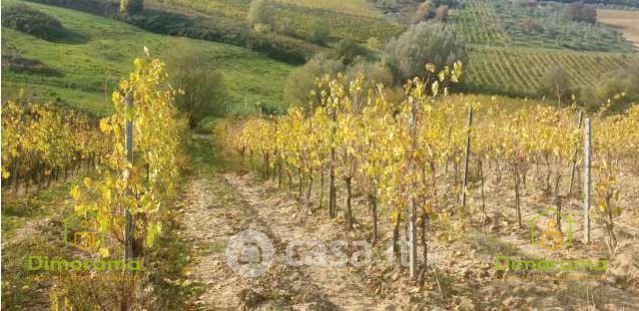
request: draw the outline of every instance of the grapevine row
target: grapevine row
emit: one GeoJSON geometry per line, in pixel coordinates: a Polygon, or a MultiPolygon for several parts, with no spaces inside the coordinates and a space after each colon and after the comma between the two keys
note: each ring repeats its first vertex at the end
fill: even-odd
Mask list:
{"type": "MultiPolygon", "coordinates": [[[[556,200],[574,195],[572,167],[582,161],[575,154],[582,144],[583,132],[577,120],[578,109],[574,107],[559,108],[539,105],[521,108],[514,112],[506,112],[496,103],[463,103],[441,95],[446,93],[445,84],[458,78],[461,64],[452,69],[446,69],[436,76],[429,65],[427,79],[417,78],[407,83],[405,97],[399,102],[387,102],[382,85],[366,88],[367,82],[363,76],[348,82],[341,74],[335,78],[323,77],[312,94],[309,108],[291,108],[286,116],[274,118],[255,118],[232,124],[222,124],[218,130],[226,135],[225,141],[243,155],[261,163],[259,169],[265,176],[276,178],[280,186],[288,180],[290,190],[295,190],[300,201],[311,201],[314,181],[320,180],[318,207],[323,208],[328,197],[328,216],[336,217],[335,189],[339,180],[347,197],[343,205],[347,229],[351,230],[355,221],[351,203],[354,192],[365,194],[370,205],[373,228],[370,240],[377,241],[378,213],[389,215],[395,231],[393,238],[397,242],[401,220],[414,228],[416,218],[423,226],[431,220],[442,223],[450,215],[458,215],[463,223],[471,209],[457,200],[462,193],[481,193],[480,203],[475,202],[475,207],[485,208],[484,187],[490,181],[499,192],[513,195],[518,226],[524,227],[521,199],[524,190],[536,184],[550,199],[556,200]],[[470,105],[477,113],[471,128],[467,127],[467,110],[470,105]],[[463,173],[462,162],[468,154],[471,158],[470,165],[463,173]],[[470,134],[472,138],[469,151],[465,144],[470,134]],[[473,175],[469,184],[464,183],[468,175],[473,175]],[[293,180],[297,180],[297,189],[293,189],[293,180]]],[[[623,167],[636,162],[639,148],[639,106],[622,115],[607,118],[604,113],[591,116],[595,128],[593,141],[597,212],[610,215],[609,219],[601,217],[603,223],[611,223],[620,210],[617,179],[623,167]]]]}
{"type": "Polygon", "coordinates": [[[42,104],[19,101],[7,101],[2,107],[2,177],[6,185],[16,188],[22,183],[28,191],[29,185],[46,185],[53,179],[66,178],[70,170],[75,170],[82,166],[89,167],[96,164],[102,156],[108,152],[110,146],[105,144],[102,135],[97,126],[97,121],[82,113],[63,109],[50,104],[42,104]]]}

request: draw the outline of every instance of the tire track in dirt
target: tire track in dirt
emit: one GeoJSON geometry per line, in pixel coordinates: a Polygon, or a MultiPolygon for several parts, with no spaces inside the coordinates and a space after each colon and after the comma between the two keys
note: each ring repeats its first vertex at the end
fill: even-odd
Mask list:
{"type": "Polygon", "coordinates": [[[201,293],[197,299],[188,302],[187,308],[194,310],[334,310],[359,310],[384,309],[392,305],[372,296],[362,282],[354,277],[347,268],[341,269],[328,266],[322,267],[290,267],[286,265],[284,253],[288,242],[294,239],[329,241],[334,224],[304,223],[296,219],[295,214],[300,213],[295,202],[282,196],[270,194],[264,186],[251,186],[249,178],[230,173],[209,178],[195,178],[189,182],[180,213],[180,238],[193,245],[194,251],[184,272],[188,275],[188,282],[194,284],[201,293]],[[276,253],[270,268],[265,274],[255,278],[243,278],[226,265],[225,250],[229,238],[240,231],[248,229],[264,233],[272,240],[276,253]]]}
{"type": "Polygon", "coordinates": [[[278,251],[277,270],[285,269],[280,277],[285,280],[289,278],[302,286],[302,290],[309,290],[328,300],[335,309],[352,310],[375,310],[394,309],[395,304],[374,297],[362,281],[357,279],[347,266],[340,268],[327,265],[292,267],[281,267],[286,246],[290,241],[317,241],[328,242],[336,240],[350,240],[339,234],[344,229],[331,222],[306,221],[307,217],[297,217],[303,212],[298,206],[297,202],[283,196],[270,193],[268,188],[261,185],[252,186],[250,177],[227,174],[223,177],[239,194],[248,207],[256,211],[256,217],[268,225],[268,232],[264,232],[275,240],[276,247],[278,251]],[[298,276],[302,276],[302,284],[299,284],[298,276]]]}

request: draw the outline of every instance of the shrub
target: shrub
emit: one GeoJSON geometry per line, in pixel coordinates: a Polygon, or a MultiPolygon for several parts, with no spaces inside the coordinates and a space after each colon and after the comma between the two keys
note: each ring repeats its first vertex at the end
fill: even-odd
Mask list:
{"type": "Polygon", "coordinates": [[[366,57],[369,53],[368,49],[350,40],[341,40],[336,46],[333,51],[333,53],[336,59],[341,59],[345,65],[349,65],[354,62],[357,57],[362,56],[366,57]]]}
{"type": "Polygon", "coordinates": [[[297,68],[290,73],[284,87],[284,99],[286,104],[297,105],[307,105],[309,101],[309,94],[311,90],[315,89],[315,79],[324,75],[333,75],[343,70],[344,66],[340,60],[332,59],[323,54],[318,54],[306,63],[304,66],[297,68]]]}
{"type": "Polygon", "coordinates": [[[136,14],[142,11],[143,9],[143,0],[121,0],[120,3],[120,13],[123,14],[136,14]]]}
{"type": "Polygon", "coordinates": [[[599,80],[601,81],[596,90],[595,96],[598,101],[603,102],[616,96],[622,93],[624,94],[623,98],[618,99],[620,103],[639,102],[639,60],[635,60],[630,66],[606,74],[599,80]]]}
{"type": "Polygon", "coordinates": [[[522,32],[527,34],[536,33],[541,33],[545,32],[543,26],[533,19],[529,18],[528,18],[524,20],[520,23],[520,24],[522,28],[522,32]]]}
{"type": "Polygon", "coordinates": [[[446,5],[442,5],[438,7],[435,12],[435,20],[439,21],[440,22],[446,22],[448,18],[449,7],[446,5]]]}
{"type": "Polygon", "coordinates": [[[370,62],[363,60],[359,60],[346,69],[346,77],[349,82],[356,78],[357,74],[362,73],[366,78],[364,89],[372,88],[374,84],[381,83],[389,87],[393,85],[394,77],[390,67],[384,61],[370,62]]]}
{"type": "Polygon", "coordinates": [[[575,2],[568,5],[565,10],[565,14],[568,19],[580,22],[584,22],[594,24],[596,21],[597,13],[596,15],[596,10],[592,7],[584,4],[584,2],[575,2]]]}
{"type": "Polygon", "coordinates": [[[446,65],[451,65],[456,61],[461,61],[466,64],[467,55],[465,49],[465,45],[461,39],[452,29],[441,23],[425,23],[423,22],[416,25],[412,25],[401,35],[397,39],[393,38],[388,44],[386,50],[390,56],[400,75],[399,78],[404,79],[423,75],[426,64],[431,63],[440,68],[446,65]]]}
{"type": "Polygon", "coordinates": [[[267,0],[253,0],[250,5],[249,12],[248,10],[247,18],[248,22],[252,25],[259,24],[270,24],[270,18],[272,14],[272,10],[270,6],[270,2],[267,0]]]}
{"type": "Polygon", "coordinates": [[[31,59],[25,58],[15,55],[6,55],[6,52],[5,55],[2,55],[2,68],[11,71],[20,73],[24,73],[37,74],[45,76],[62,76],[61,72],[54,68],[49,66],[42,62],[36,59],[31,59]]]}
{"type": "Polygon", "coordinates": [[[383,46],[379,39],[375,37],[372,37],[367,40],[366,46],[369,50],[378,51],[382,49],[383,47],[383,46]]]}
{"type": "Polygon", "coordinates": [[[420,22],[425,21],[429,18],[433,7],[432,2],[428,0],[427,0],[423,2],[418,6],[416,11],[412,18],[411,22],[415,24],[420,22]]]}
{"type": "Polygon", "coordinates": [[[565,101],[571,97],[572,93],[572,88],[569,77],[565,70],[561,68],[555,68],[547,72],[542,79],[539,91],[541,94],[550,98],[556,98],[560,102],[565,101]]]}
{"type": "Polygon", "coordinates": [[[2,9],[2,26],[5,27],[23,32],[45,40],[52,40],[60,37],[64,35],[64,29],[58,20],[46,14],[25,5],[15,5],[2,9]]]}
{"type": "Polygon", "coordinates": [[[167,71],[170,75],[170,81],[175,88],[182,90],[185,94],[178,94],[175,99],[176,106],[188,117],[190,127],[195,128],[202,119],[208,116],[222,117],[226,111],[226,93],[224,88],[222,75],[213,69],[209,64],[205,50],[194,44],[185,41],[175,45],[177,48],[173,49],[164,57],[167,65],[167,71]]]}
{"type": "Polygon", "coordinates": [[[319,22],[315,22],[317,23],[312,24],[310,34],[308,40],[313,43],[320,45],[326,45],[326,44],[330,38],[330,31],[327,26],[323,23],[319,22]]]}

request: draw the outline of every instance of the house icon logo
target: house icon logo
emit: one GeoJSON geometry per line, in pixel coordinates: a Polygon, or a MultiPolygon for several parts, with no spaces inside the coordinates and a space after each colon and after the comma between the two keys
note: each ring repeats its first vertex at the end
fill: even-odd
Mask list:
{"type": "Polygon", "coordinates": [[[105,235],[95,230],[91,223],[95,221],[95,214],[91,213],[88,213],[83,216],[74,214],[69,216],[63,220],[63,236],[64,244],[86,252],[93,252],[98,250],[101,245],[105,245],[104,242],[105,235]]]}
{"type": "Polygon", "coordinates": [[[572,240],[574,221],[571,217],[560,212],[554,208],[549,208],[540,212],[529,221],[531,242],[533,245],[537,245],[550,251],[555,251],[568,246],[572,245],[572,240]],[[567,223],[567,228],[564,233],[561,224],[562,221],[567,223]],[[542,230],[537,230],[538,225],[542,230]]]}

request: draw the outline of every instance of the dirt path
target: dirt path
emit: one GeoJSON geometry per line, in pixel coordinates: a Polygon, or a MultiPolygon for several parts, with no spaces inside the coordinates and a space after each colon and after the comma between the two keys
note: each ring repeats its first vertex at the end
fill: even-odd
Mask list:
{"type": "Polygon", "coordinates": [[[191,303],[192,309],[205,310],[236,309],[339,310],[393,309],[394,304],[374,297],[357,274],[349,268],[337,268],[329,266],[309,266],[291,267],[286,264],[285,255],[286,245],[293,240],[330,241],[334,238],[341,238],[332,227],[337,225],[328,222],[302,221],[310,217],[298,217],[300,212],[295,202],[280,195],[267,193],[267,187],[252,185],[249,178],[230,173],[208,179],[198,178],[190,182],[181,214],[183,229],[180,237],[195,246],[196,250],[185,273],[191,275],[191,281],[201,285],[202,295],[191,303]],[[230,236],[247,229],[262,232],[271,239],[276,250],[273,263],[265,274],[254,278],[241,277],[226,264],[225,251],[230,236]]]}

